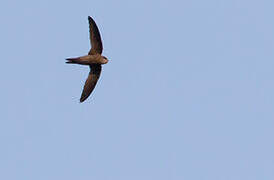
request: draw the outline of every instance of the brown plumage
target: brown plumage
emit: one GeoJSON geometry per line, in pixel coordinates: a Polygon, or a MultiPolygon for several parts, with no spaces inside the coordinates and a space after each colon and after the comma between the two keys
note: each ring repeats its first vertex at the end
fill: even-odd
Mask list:
{"type": "Polygon", "coordinates": [[[103,48],[103,47],[100,34],[99,30],[94,20],[89,16],[88,18],[89,24],[90,40],[90,42],[92,46],[91,50],[89,51],[89,55],[93,55],[99,53],[97,54],[102,54],[103,48]]]}
{"type": "Polygon", "coordinates": [[[82,102],[86,100],[92,92],[94,89],[100,76],[102,68],[101,64],[105,64],[109,61],[108,60],[107,58],[101,55],[103,50],[103,48],[99,30],[94,20],[89,16],[88,18],[89,22],[90,42],[92,47],[88,54],[88,55],[83,56],[75,58],[66,58],[67,62],[65,63],[74,64],[89,65],[90,69],[90,71],[88,77],[86,81],[81,95],[80,102],[82,102]]]}
{"type": "Polygon", "coordinates": [[[82,102],[86,100],[89,96],[95,87],[100,76],[102,67],[100,66],[102,65],[95,64],[91,66],[90,65],[90,70],[91,69],[87,79],[85,83],[84,88],[81,95],[80,102],[82,102]]]}

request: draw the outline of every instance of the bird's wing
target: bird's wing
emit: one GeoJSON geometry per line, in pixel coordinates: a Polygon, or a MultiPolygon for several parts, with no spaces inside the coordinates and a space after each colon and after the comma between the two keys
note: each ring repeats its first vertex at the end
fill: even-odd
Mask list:
{"type": "Polygon", "coordinates": [[[94,20],[89,16],[88,15],[89,24],[90,40],[92,48],[91,49],[89,52],[89,55],[100,54],[102,54],[103,47],[101,39],[99,30],[94,20]]]}
{"type": "Polygon", "coordinates": [[[90,72],[84,86],[80,100],[80,102],[82,102],[86,100],[94,89],[98,80],[100,76],[101,70],[101,65],[97,64],[93,64],[95,65],[90,65],[90,72]]]}

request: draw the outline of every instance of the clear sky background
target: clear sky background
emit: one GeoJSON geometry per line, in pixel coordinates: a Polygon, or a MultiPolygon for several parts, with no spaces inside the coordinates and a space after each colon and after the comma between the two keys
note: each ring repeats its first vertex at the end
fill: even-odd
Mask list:
{"type": "Polygon", "coordinates": [[[99,0],[67,1],[5,0],[0,2],[1,88],[0,119],[0,180],[9,180],[135,180],[274,180],[274,38],[274,0],[194,0],[190,1],[160,0],[139,0],[133,1],[119,0],[107,1],[99,0]],[[109,64],[104,65],[101,77],[91,97],[80,105],[79,100],[83,85],[90,69],[84,66],[65,64],[65,58],[84,55],[90,50],[87,15],[94,18],[101,32],[104,48],[103,54],[110,59],[109,64]]]}

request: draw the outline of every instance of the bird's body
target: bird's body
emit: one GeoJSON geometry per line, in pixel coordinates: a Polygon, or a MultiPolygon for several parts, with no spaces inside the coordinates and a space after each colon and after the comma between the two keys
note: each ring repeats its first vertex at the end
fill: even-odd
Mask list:
{"type": "Polygon", "coordinates": [[[76,64],[86,65],[99,64],[106,64],[108,61],[105,57],[100,55],[101,54],[96,54],[94,55],[87,55],[75,58],[67,58],[67,63],[76,64]]]}
{"type": "Polygon", "coordinates": [[[75,58],[66,58],[67,62],[66,63],[72,64],[89,65],[90,69],[90,72],[88,77],[85,83],[83,91],[80,100],[81,103],[87,99],[94,89],[100,76],[102,67],[100,65],[108,63],[108,59],[105,57],[101,55],[103,50],[102,42],[98,28],[94,20],[89,16],[88,18],[89,22],[90,41],[92,46],[91,50],[89,51],[88,55],[82,56],[75,58]]]}

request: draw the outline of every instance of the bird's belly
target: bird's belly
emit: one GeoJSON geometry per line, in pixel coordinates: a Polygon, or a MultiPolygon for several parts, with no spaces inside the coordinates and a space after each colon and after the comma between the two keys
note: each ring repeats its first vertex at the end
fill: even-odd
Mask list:
{"type": "Polygon", "coordinates": [[[101,63],[100,59],[94,58],[96,59],[90,59],[89,61],[90,63],[101,64],[101,63]]]}
{"type": "Polygon", "coordinates": [[[95,55],[87,55],[89,56],[85,56],[81,57],[81,61],[82,60],[89,63],[90,64],[103,64],[102,58],[99,57],[95,55]]]}
{"type": "Polygon", "coordinates": [[[99,64],[105,64],[105,61],[103,59],[99,58],[94,58],[96,59],[92,59],[90,62],[92,63],[99,64]]]}

